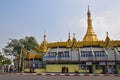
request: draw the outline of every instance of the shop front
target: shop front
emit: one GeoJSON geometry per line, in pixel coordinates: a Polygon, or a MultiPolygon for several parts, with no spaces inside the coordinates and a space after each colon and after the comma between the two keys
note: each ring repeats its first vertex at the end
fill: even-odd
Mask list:
{"type": "Polygon", "coordinates": [[[116,69],[117,65],[114,63],[116,62],[107,62],[108,69],[108,73],[111,74],[115,74],[117,71],[117,67],[116,69]]]}
{"type": "Polygon", "coordinates": [[[106,74],[107,73],[107,69],[106,62],[99,62],[99,70],[100,68],[102,72],[100,73],[106,74]]]}
{"type": "Polygon", "coordinates": [[[93,68],[92,62],[84,62],[79,65],[80,67],[80,71],[78,72],[83,73],[92,73],[90,74],[94,73],[93,68]]]}

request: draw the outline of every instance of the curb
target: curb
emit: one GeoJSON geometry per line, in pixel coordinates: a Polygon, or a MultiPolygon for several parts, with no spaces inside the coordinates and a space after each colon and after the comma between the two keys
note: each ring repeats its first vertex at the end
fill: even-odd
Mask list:
{"type": "Polygon", "coordinates": [[[116,76],[120,77],[120,74],[76,74],[64,73],[66,74],[62,73],[15,73],[18,75],[33,75],[46,76],[116,76]]]}

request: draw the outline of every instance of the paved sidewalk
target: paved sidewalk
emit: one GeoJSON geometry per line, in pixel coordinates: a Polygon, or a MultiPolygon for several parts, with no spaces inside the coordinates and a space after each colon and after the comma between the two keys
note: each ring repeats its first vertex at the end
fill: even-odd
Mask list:
{"type": "Polygon", "coordinates": [[[16,73],[18,74],[12,74],[8,75],[10,74],[6,75],[7,74],[0,75],[0,80],[120,80],[120,77],[111,75],[107,76],[102,76],[104,75],[99,76],[95,76],[91,75],[91,76],[86,75],[84,76],[80,76],[76,75],[76,76],[71,75],[71,76],[67,74],[67,75],[62,74],[59,76],[60,75],[55,75],[54,77],[53,73],[51,74],[45,74],[45,73],[41,75],[36,74],[34,73],[35,74],[31,73],[33,74],[27,73],[23,73],[25,74],[16,73]]]}
{"type": "Polygon", "coordinates": [[[68,73],[16,73],[14,74],[21,75],[34,75],[47,76],[116,76],[120,77],[120,74],[82,74],[74,73],[76,74],[68,73]]]}

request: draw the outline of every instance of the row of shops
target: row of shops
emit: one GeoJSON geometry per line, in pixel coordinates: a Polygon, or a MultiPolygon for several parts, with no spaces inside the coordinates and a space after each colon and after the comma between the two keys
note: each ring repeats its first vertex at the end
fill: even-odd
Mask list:
{"type": "MultiPolygon", "coordinates": [[[[89,62],[91,61],[87,62],[73,63],[48,63],[37,60],[33,61],[24,61],[24,65],[22,65],[22,70],[25,71],[23,70],[28,69],[31,73],[31,69],[33,72],[33,68],[35,71],[35,69],[39,70],[37,69],[44,69],[44,72],[52,72],[65,73],[69,73],[67,72],[72,73],[88,73],[95,74],[93,73],[103,74],[110,73],[108,74],[113,74],[120,73],[120,62],[89,62]],[[64,68],[65,66],[65,70],[64,68]],[[68,71],[65,71],[66,70],[68,71]]],[[[15,67],[19,68],[19,64],[18,66],[15,67]]]]}
{"type": "Polygon", "coordinates": [[[68,72],[73,73],[85,73],[96,74],[94,73],[98,74],[96,73],[101,74],[106,74],[107,73],[111,74],[115,73],[113,74],[120,73],[120,63],[117,63],[117,64],[114,62],[84,62],[80,64],[50,64],[46,65],[46,68],[47,72],[62,72],[61,69],[62,71],[62,66],[64,66],[68,68],[68,72]],[[53,68],[58,68],[56,70],[53,68]]]}
{"type": "MultiPolygon", "coordinates": [[[[33,72],[33,69],[44,69],[44,72],[67,72],[76,73],[74,72],[83,73],[92,73],[90,74],[97,73],[104,73],[102,74],[111,73],[120,73],[120,65],[119,56],[120,56],[115,49],[106,49],[97,47],[93,47],[91,51],[91,47],[84,47],[86,48],[81,48],[81,53],[78,49],[76,50],[71,51],[70,49],[64,48],[58,49],[58,48],[49,50],[49,52],[48,52],[44,55],[43,60],[36,59],[32,59],[28,60],[29,59],[23,60],[22,61],[21,70],[29,69],[31,73],[31,68],[33,72]],[[63,67],[67,67],[67,71],[64,71],[63,67]]],[[[19,67],[20,67],[18,63],[19,63],[19,60],[15,60],[16,70],[17,68],[19,71],[19,67]]]]}

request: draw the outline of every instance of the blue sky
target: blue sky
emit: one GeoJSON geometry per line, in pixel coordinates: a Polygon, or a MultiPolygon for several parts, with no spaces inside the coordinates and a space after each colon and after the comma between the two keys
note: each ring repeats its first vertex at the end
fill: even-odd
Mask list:
{"type": "Polygon", "coordinates": [[[120,40],[119,31],[120,33],[120,0],[0,0],[0,51],[6,45],[9,40],[9,38],[13,38],[18,39],[23,38],[26,36],[34,36],[40,44],[42,42],[44,33],[45,32],[47,36],[47,41],[49,42],[58,41],[63,40],[61,41],[66,41],[68,37],[68,33],[70,32],[71,34],[71,38],[73,37],[73,33],[77,34],[76,35],[77,40],[82,41],[83,38],[86,32],[87,26],[87,21],[86,23],[87,17],[87,12],[88,4],[89,4],[92,15],[93,25],[95,32],[100,40],[104,40],[106,35],[106,32],[109,32],[109,35],[112,40],[120,40]]]}

